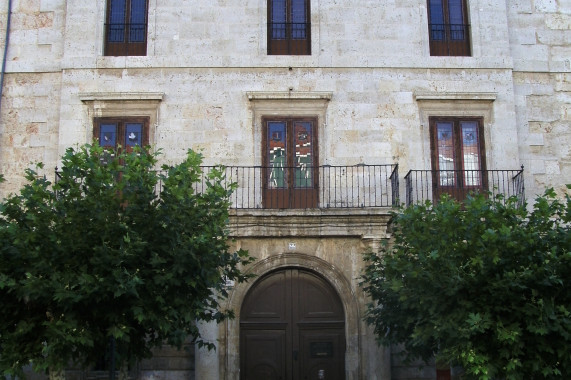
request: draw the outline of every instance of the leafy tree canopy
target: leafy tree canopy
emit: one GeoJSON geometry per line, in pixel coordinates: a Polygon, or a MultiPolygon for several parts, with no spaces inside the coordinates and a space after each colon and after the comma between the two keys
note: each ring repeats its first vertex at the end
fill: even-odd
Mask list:
{"type": "Polygon", "coordinates": [[[436,357],[437,361],[463,366],[467,379],[567,379],[571,374],[571,201],[568,195],[565,200],[557,199],[553,190],[548,190],[544,196],[537,198],[532,210],[518,206],[516,199],[490,199],[484,195],[475,195],[460,203],[444,197],[436,204],[429,203],[414,205],[393,214],[393,240],[382,249],[381,255],[366,253],[366,267],[362,279],[365,290],[372,300],[368,307],[367,320],[374,328],[378,340],[384,344],[404,344],[407,359],[436,357]]]}
{"type": "Polygon", "coordinates": [[[166,343],[180,347],[189,336],[212,349],[212,343],[202,341],[195,321],[219,321],[232,316],[231,311],[222,310],[220,302],[227,294],[224,279],[241,282],[247,279],[239,269],[251,261],[246,251],[229,252],[227,226],[230,189],[226,188],[220,167],[202,175],[200,167],[202,156],[190,150],[182,163],[155,171],[158,154],[138,150],[120,153],[112,160],[107,160],[107,153],[100,147],[87,145],[76,150],[68,149],[62,160],[62,167],[56,184],[39,177],[33,169],[26,172],[28,182],[17,195],[13,195],[0,204],[0,368],[0,376],[20,374],[22,366],[32,363],[36,370],[60,370],[71,362],[86,364],[95,363],[108,348],[110,340],[115,340],[118,364],[150,356],[152,348],[166,343]],[[200,192],[194,191],[198,183],[203,187],[200,192]]]}

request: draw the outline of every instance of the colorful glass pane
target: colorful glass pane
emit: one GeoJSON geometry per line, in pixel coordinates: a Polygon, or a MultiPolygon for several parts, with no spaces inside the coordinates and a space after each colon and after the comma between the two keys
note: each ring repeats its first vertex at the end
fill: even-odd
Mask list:
{"type": "Polygon", "coordinates": [[[312,187],[313,159],[313,137],[312,122],[295,122],[294,125],[295,153],[295,188],[312,187]]]}
{"type": "Polygon", "coordinates": [[[267,149],[267,155],[269,167],[268,184],[269,188],[281,188],[286,187],[285,168],[287,164],[287,157],[286,153],[287,149],[287,145],[286,122],[268,122],[267,149]]]}
{"type": "Polygon", "coordinates": [[[473,121],[468,122],[461,122],[460,125],[462,136],[462,155],[464,167],[465,185],[470,186],[479,186],[481,174],[480,171],[480,155],[479,157],[480,147],[478,133],[478,127],[477,122],[473,121]]]}
{"type": "Polygon", "coordinates": [[[437,122],[437,142],[438,164],[438,168],[440,171],[440,175],[439,182],[441,186],[452,186],[455,184],[454,163],[454,155],[453,124],[450,122],[437,122]]]}
{"type": "Polygon", "coordinates": [[[117,124],[101,124],[100,126],[99,145],[103,147],[116,147],[117,128],[117,124]]]}
{"type": "Polygon", "coordinates": [[[140,123],[125,123],[125,145],[129,147],[136,146],[141,146],[143,125],[140,123]]]}

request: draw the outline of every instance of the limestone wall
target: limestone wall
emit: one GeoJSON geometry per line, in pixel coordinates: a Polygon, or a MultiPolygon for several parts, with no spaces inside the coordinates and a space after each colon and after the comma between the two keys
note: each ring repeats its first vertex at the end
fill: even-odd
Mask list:
{"type": "Polygon", "coordinates": [[[571,92],[571,4],[567,1],[527,0],[527,1],[509,1],[509,20],[511,47],[514,64],[514,89],[518,130],[521,162],[526,166],[526,186],[528,198],[543,192],[546,187],[554,187],[560,194],[565,191],[564,185],[571,183],[571,92]]]}
{"type": "Polygon", "coordinates": [[[57,73],[40,74],[36,73],[18,73],[5,76],[0,127],[0,158],[1,166],[0,171],[8,181],[3,185],[4,194],[17,191],[23,183],[23,176],[25,168],[32,167],[32,163],[41,162],[46,164],[44,172],[49,172],[53,177],[58,155],[58,148],[59,140],[58,135],[61,74],[57,73]]]}

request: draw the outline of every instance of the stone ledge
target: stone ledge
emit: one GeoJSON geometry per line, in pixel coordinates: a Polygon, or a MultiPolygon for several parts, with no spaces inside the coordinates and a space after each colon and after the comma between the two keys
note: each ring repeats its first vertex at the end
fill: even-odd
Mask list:
{"type": "Polygon", "coordinates": [[[447,101],[454,100],[482,101],[494,101],[497,97],[497,93],[481,92],[467,92],[463,93],[457,92],[444,92],[440,93],[430,92],[421,92],[413,94],[416,101],[426,101],[443,100],[447,101]]]}
{"type": "Polygon", "coordinates": [[[164,93],[160,92],[95,92],[90,93],[79,93],[79,99],[84,102],[95,101],[147,101],[149,100],[162,101],[164,97],[164,93]]]}
{"type": "Polygon", "coordinates": [[[299,237],[346,237],[351,236],[370,239],[381,239],[387,237],[387,226],[391,218],[391,208],[350,208],[346,209],[321,209],[299,210],[272,210],[268,209],[240,210],[231,210],[229,226],[230,236],[234,238],[249,237],[288,237],[292,236],[299,237]]]}
{"type": "Polygon", "coordinates": [[[308,91],[310,92],[290,91],[278,91],[276,92],[247,92],[248,99],[251,101],[264,100],[325,100],[329,101],[332,97],[332,92],[316,92],[308,91]]]}

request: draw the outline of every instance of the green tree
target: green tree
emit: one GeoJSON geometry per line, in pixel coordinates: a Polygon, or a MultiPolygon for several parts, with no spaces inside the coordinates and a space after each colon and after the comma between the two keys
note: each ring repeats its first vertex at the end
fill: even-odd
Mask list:
{"type": "Polygon", "coordinates": [[[532,210],[520,207],[515,199],[490,199],[483,195],[475,195],[460,203],[446,197],[434,205],[430,203],[414,205],[395,213],[392,220],[393,238],[378,255],[372,252],[365,255],[366,267],[362,279],[365,291],[373,301],[368,306],[366,318],[382,344],[404,344],[406,359],[429,359],[435,357],[438,362],[460,365],[465,369],[465,379],[568,379],[571,373],[571,199],[557,200],[553,190],[548,190],[544,196],[537,198],[532,210]]]}
{"type": "Polygon", "coordinates": [[[230,189],[225,188],[221,167],[203,175],[200,168],[202,156],[190,150],[182,163],[155,171],[158,154],[140,150],[120,153],[112,160],[107,160],[107,153],[100,147],[87,145],[79,149],[68,149],[63,158],[58,180],[54,184],[29,169],[26,174],[28,182],[17,195],[10,196],[0,206],[0,375],[19,375],[23,366],[31,363],[35,369],[58,373],[70,363],[89,365],[97,361],[113,341],[118,366],[150,356],[153,348],[166,343],[180,348],[189,336],[200,345],[214,346],[212,342],[203,342],[195,321],[219,321],[232,316],[232,311],[222,310],[220,302],[226,295],[225,279],[241,282],[247,279],[239,269],[251,261],[246,251],[229,252],[227,226],[230,189]],[[201,192],[193,190],[203,177],[208,178],[201,192]]]}

